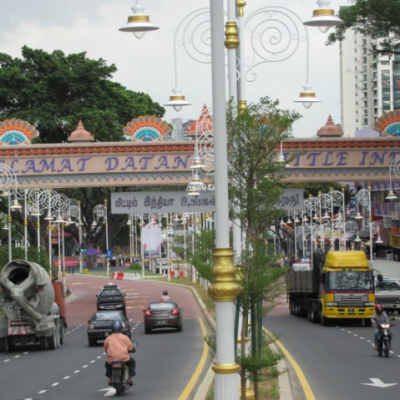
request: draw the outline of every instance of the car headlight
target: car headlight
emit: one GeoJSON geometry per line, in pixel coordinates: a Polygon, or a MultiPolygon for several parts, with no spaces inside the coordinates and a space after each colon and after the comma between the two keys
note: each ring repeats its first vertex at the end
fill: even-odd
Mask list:
{"type": "Polygon", "coordinates": [[[334,302],[329,302],[325,305],[328,307],[337,307],[338,305],[338,303],[334,302]]]}
{"type": "Polygon", "coordinates": [[[366,307],[374,307],[375,305],[375,303],[373,302],[367,302],[363,305],[366,307]]]}

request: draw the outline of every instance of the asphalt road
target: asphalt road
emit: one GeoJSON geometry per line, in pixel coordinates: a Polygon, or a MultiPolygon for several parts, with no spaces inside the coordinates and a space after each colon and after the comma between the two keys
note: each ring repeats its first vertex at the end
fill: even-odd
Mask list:
{"type": "MultiPolygon", "coordinates": [[[[392,343],[393,350],[388,358],[380,358],[372,348],[373,338],[373,328],[368,328],[354,324],[336,324],[326,327],[311,323],[305,318],[301,318],[290,315],[286,299],[282,299],[281,305],[271,312],[264,320],[264,325],[270,331],[276,334],[281,342],[296,360],[306,377],[317,400],[374,400],[382,398],[386,400],[400,398],[400,334],[400,320],[396,320],[399,325],[392,329],[394,336],[392,343]],[[392,386],[380,387],[388,384],[396,384],[392,386]]],[[[298,382],[294,382],[294,391],[295,399],[305,399],[298,382]]]]}
{"type": "MultiPolygon", "coordinates": [[[[200,309],[190,290],[183,288],[154,283],[131,281],[119,281],[118,283],[127,294],[127,314],[132,320],[132,339],[138,343],[137,353],[133,355],[137,362],[137,374],[134,380],[134,387],[123,396],[145,400],[151,400],[159,398],[165,400],[177,400],[186,387],[197,367],[202,355],[204,342],[199,320],[202,316],[200,309]],[[174,330],[156,331],[148,336],[144,334],[142,310],[148,302],[158,299],[164,289],[168,290],[171,297],[184,309],[184,328],[181,333],[174,330]]],[[[57,350],[42,351],[31,348],[20,349],[7,353],[0,353],[0,400],[34,399],[39,400],[99,399],[115,394],[114,389],[108,387],[104,367],[105,357],[101,341],[98,346],[92,348],[88,346],[86,330],[87,321],[96,308],[95,295],[101,286],[108,281],[104,279],[77,275],[67,277],[67,284],[72,288],[73,296],[68,306],[68,330],[63,345],[57,350]]],[[[210,363],[209,358],[198,383],[200,383],[210,363]]],[[[197,385],[187,398],[193,399],[197,385]]]]}

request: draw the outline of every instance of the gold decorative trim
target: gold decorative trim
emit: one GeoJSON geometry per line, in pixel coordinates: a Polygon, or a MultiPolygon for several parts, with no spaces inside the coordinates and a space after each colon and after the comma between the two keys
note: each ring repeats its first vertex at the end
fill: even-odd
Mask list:
{"type": "Polygon", "coordinates": [[[318,9],[313,11],[313,16],[334,16],[334,10],[332,9],[318,9]]]}
{"type": "Polygon", "coordinates": [[[185,96],[183,95],[173,95],[171,96],[170,97],[170,101],[177,100],[185,100],[185,96]]]}
{"type": "Polygon", "coordinates": [[[232,21],[230,21],[226,23],[225,37],[226,37],[225,43],[225,47],[229,49],[235,49],[237,48],[239,44],[238,33],[236,22],[232,21]]]}
{"type": "MultiPolygon", "coordinates": [[[[255,396],[254,390],[250,387],[246,387],[246,392],[245,397],[246,395],[246,400],[254,400],[255,396]]],[[[239,398],[241,395],[241,389],[239,386],[239,398]]]]}
{"type": "Polygon", "coordinates": [[[234,301],[239,293],[241,289],[234,279],[236,272],[236,267],[234,266],[233,257],[234,253],[232,248],[214,248],[213,253],[214,262],[213,269],[213,283],[208,289],[209,293],[215,301],[224,302],[234,301]]]}
{"type": "Polygon", "coordinates": [[[300,97],[315,97],[315,93],[309,92],[302,92],[301,94],[300,92],[300,97]]]}
{"type": "Polygon", "coordinates": [[[128,23],[133,22],[149,22],[149,16],[141,15],[135,15],[133,16],[129,16],[128,19],[128,23]]]}
{"type": "Polygon", "coordinates": [[[238,16],[240,17],[244,17],[244,6],[246,6],[246,1],[242,0],[236,0],[236,5],[238,8],[238,16]]]}
{"type": "Polygon", "coordinates": [[[244,112],[245,110],[246,112],[247,106],[247,101],[245,100],[239,100],[238,105],[238,110],[239,114],[243,114],[244,112]]]}
{"type": "MultiPolygon", "coordinates": [[[[237,340],[237,341],[239,344],[242,343],[242,338],[240,335],[237,340]]],[[[249,342],[249,337],[246,336],[245,341],[246,343],[249,342]]]]}
{"type": "Polygon", "coordinates": [[[212,365],[212,370],[217,374],[231,374],[239,372],[240,368],[240,366],[236,363],[216,363],[212,365]]]}

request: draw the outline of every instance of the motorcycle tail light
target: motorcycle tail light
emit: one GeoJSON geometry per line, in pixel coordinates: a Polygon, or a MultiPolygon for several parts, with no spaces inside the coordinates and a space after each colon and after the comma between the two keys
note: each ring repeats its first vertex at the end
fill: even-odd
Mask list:
{"type": "Polygon", "coordinates": [[[145,312],[145,316],[151,316],[152,315],[151,311],[147,310],[145,312]]]}
{"type": "Polygon", "coordinates": [[[94,325],[93,324],[89,324],[88,327],[88,329],[94,329],[94,325]]]}
{"type": "Polygon", "coordinates": [[[173,309],[175,310],[172,310],[171,314],[174,315],[178,315],[179,312],[178,309],[173,309]]]}
{"type": "Polygon", "coordinates": [[[122,323],[122,327],[125,328],[126,326],[126,325],[123,321],[122,323]]]}

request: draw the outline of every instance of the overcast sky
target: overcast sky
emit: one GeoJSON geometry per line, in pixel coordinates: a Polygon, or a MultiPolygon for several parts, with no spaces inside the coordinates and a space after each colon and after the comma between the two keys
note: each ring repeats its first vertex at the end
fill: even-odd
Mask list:
{"type": "MultiPolygon", "coordinates": [[[[22,45],[51,52],[58,49],[67,54],[85,52],[89,58],[106,60],[107,64],[115,64],[118,70],[113,79],[132,91],[148,93],[153,100],[163,105],[169,98],[175,85],[175,67],[179,85],[191,105],[183,108],[179,114],[168,106],[164,119],[168,121],[172,118],[197,119],[204,104],[211,106],[211,65],[193,60],[182,47],[176,46],[176,66],[174,60],[174,34],[180,24],[188,15],[196,10],[209,7],[209,0],[141,0],[152,23],[160,27],[158,31],[148,32],[140,41],[130,33],[123,33],[118,30],[126,21],[136,0],[64,0],[60,1],[40,0],[0,0],[3,21],[0,25],[0,51],[20,58],[22,45]]],[[[246,99],[248,103],[258,101],[260,97],[267,96],[280,101],[280,107],[299,111],[304,117],[294,125],[294,137],[313,137],[331,114],[335,123],[340,124],[340,100],[339,45],[325,46],[326,36],[316,28],[309,28],[309,81],[321,102],[306,110],[301,103],[294,103],[306,81],[306,42],[301,43],[297,51],[286,61],[260,64],[253,69],[257,77],[254,82],[246,82],[246,99]]],[[[263,8],[275,6],[284,7],[294,12],[303,20],[309,18],[317,5],[315,0],[248,0],[245,9],[245,18],[263,8]]],[[[337,12],[340,5],[348,4],[347,0],[332,0],[331,5],[337,12]]],[[[251,47],[247,46],[244,53],[250,64],[251,47]]],[[[282,40],[286,40],[290,35],[283,33],[282,40]]],[[[285,45],[281,45],[275,49],[282,50],[285,45]]],[[[269,30],[276,36],[279,31],[269,30]]]]}

